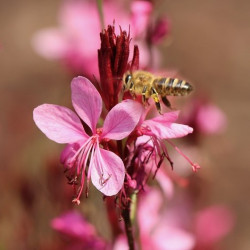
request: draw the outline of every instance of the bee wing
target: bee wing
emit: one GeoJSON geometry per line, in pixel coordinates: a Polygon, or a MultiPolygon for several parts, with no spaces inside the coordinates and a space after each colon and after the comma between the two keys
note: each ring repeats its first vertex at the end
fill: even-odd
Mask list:
{"type": "Polygon", "coordinates": [[[176,69],[166,69],[168,70],[154,72],[155,75],[167,77],[173,78],[177,78],[178,74],[178,70],[176,69]]]}

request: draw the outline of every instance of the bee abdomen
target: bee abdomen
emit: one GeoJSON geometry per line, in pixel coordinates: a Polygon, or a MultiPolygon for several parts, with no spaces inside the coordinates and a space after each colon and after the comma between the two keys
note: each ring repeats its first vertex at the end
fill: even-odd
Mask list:
{"type": "Polygon", "coordinates": [[[181,96],[189,94],[193,89],[193,87],[189,83],[184,80],[180,80],[176,78],[167,78],[165,81],[165,95],[176,96],[181,96]]]}

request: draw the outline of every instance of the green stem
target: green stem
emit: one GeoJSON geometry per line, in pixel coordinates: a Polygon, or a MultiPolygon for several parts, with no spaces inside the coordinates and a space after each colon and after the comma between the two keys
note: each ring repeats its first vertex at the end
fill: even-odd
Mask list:
{"type": "Polygon", "coordinates": [[[137,206],[137,192],[134,192],[131,196],[131,208],[130,217],[132,224],[133,226],[135,222],[135,221],[137,206]]]}
{"type": "Polygon", "coordinates": [[[125,229],[128,242],[129,248],[129,250],[135,250],[134,240],[132,224],[130,216],[130,201],[124,209],[123,208],[122,215],[125,225],[125,229]]]}
{"type": "Polygon", "coordinates": [[[101,26],[103,30],[105,26],[104,22],[103,7],[103,1],[101,0],[96,0],[97,2],[98,11],[101,25],[101,26]]]}

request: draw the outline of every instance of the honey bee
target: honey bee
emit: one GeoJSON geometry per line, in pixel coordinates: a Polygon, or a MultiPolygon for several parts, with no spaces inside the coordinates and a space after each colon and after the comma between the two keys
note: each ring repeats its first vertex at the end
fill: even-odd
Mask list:
{"type": "Polygon", "coordinates": [[[137,70],[133,72],[129,71],[123,75],[123,91],[129,91],[133,98],[137,95],[142,95],[142,101],[144,105],[145,105],[149,98],[152,97],[156,105],[157,110],[161,115],[161,109],[159,95],[163,102],[167,107],[171,108],[171,104],[167,98],[167,96],[183,96],[189,94],[194,88],[186,81],[175,78],[156,76],[146,71],[137,70]]]}

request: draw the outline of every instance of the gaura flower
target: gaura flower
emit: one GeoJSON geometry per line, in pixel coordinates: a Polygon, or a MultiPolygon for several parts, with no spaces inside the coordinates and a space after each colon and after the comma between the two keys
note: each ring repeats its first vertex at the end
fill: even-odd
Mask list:
{"type": "Polygon", "coordinates": [[[188,134],[193,132],[193,128],[186,125],[175,123],[179,115],[179,111],[174,111],[172,112],[168,112],[151,119],[147,120],[142,120],[139,128],[139,132],[143,135],[149,136],[158,155],[161,156],[160,152],[163,151],[163,153],[168,159],[172,166],[172,162],[170,159],[165,145],[162,141],[167,141],[171,146],[189,162],[192,167],[193,171],[197,171],[200,167],[200,166],[190,160],[174,143],[169,140],[170,139],[183,137],[188,134]]]}
{"type": "MultiPolygon", "coordinates": [[[[46,58],[52,60],[60,60],[73,72],[91,77],[94,75],[98,79],[98,72],[97,53],[100,43],[100,38],[99,34],[102,29],[96,1],[89,1],[65,0],[60,8],[58,20],[59,25],[56,27],[46,28],[39,31],[35,34],[32,40],[32,44],[37,53],[46,58]]],[[[128,30],[130,26],[131,37],[133,37],[132,44],[138,44],[140,50],[141,66],[146,67],[152,62],[151,53],[156,57],[156,63],[159,64],[160,58],[159,51],[155,48],[150,52],[144,37],[146,36],[141,33],[147,33],[150,18],[152,13],[153,7],[151,3],[147,1],[132,1],[130,6],[132,14],[130,14],[126,7],[118,1],[103,1],[103,12],[105,27],[115,21],[116,26],[128,30]]]]}
{"type": "Polygon", "coordinates": [[[106,117],[103,124],[103,128],[96,128],[98,120],[102,111],[102,101],[101,96],[89,80],[83,77],[76,77],[71,81],[72,103],[77,114],[65,107],[51,104],[44,104],[35,108],[33,114],[34,120],[39,129],[50,139],[58,143],[66,143],[68,144],[62,154],[61,159],[71,172],[75,173],[74,179],[77,183],[80,177],[80,186],[77,197],[72,201],[80,204],[79,199],[84,186],[85,172],[87,176],[87,194],[88,192],[88,184],[90,179],[96,188],[106,195],[111,196],[117,194],[123,185],[125,173],[125,168],[123,162],[116,154],[99,146],[101,143],[110,140],[120,140],[126,137],[133,131],[139,120],[142,112],[142,108],[140,104],[131,100],[127,100],[120,103],[110,110],[106,117]],[[91,136],[86,133],[82,125],[81,120],[91,129],[91,136]]]}
{"type": "MultiPolygon", "coordinates": [[[[36,33],[32,41],[33,46],[37,53],[48,59],[61,61],[73,72],[91,77],[93,75],[98,76],[97,49],[99,48],[100,40],[99,34],[102,29],[96,1],[79,1],[65,0],[60,8],[58,20],[59,24],[58,27],[45,28],[36,33]]],[[[103,8],[104,20],[106,24],[112,24],[115,19],[116,24],[128,28],[129,24],[129,17],[117,2],[104,1],[103,8]]]]}
{"type": "Polygon", "coordinates": [[[98,236],[94,226],[87,221],[79,212],[75,211],[69,211],[55,218],[51,222],[51,227],[55,230],[61,233],[69,238],[73,242],[70,242],[70,248],[66,248],[71,250],[82,249],[105,250],[110,249],[108,243],[98,236]]]}
{"type": "Polygon", "coordinates": [[[185,113],[184,111],[180,119],[184,122],[195,128],[195,132],[198,134],[210,135],[215,134],[219,134],[225,131],[227,123],[226,115],[225,115],[221,109],[211,102],[207,96],[201,96],[203,95],[195,97],[190,103],[189,103],[185,106],[186,108],[185,113]]]}
{"type": "Polygon", "coordinates": [[[159,115],[151,119],[145,120],[148,111],[144,112],[134,133],[129,138],[129,142],[133,141],[137,136],[135,144],[129,144],[128,151],[128,155],[126,164],[129,177],[126,181],[127,185],[134,189],[143,189],[151,174],[158,180],[167,196],[168,197],[172,197],[173,191],[172,182],[162,170],[156,175],[164,161],[165,157],[167,159],[173,169],[173,162],[170,157],[165,142],[168,142],[181,155],[191,164],[193,171],[197,171],[200,167],[195,163],[192,162],[170,139],[183,137],[190,133],[192,133],[193,129],[186,125],[175,123],[175,122],[178,117],[179,111],[170,112],[159,115]]]}
{"type": "MultiPolygon", "coordinates": [[[[195,238],[193,234],[185,229],[179,225],[171,222],[176,218],[170,219],[168,215],[168,211],[164,205],[162,197],[158,189],[149,189],[148,191],[144,192],[142,197],[139,199],[137,212],[138,224],[140,230],[139,233],[139,242],[141,249],[146,250],[156,249],[159,250],[190,250],[194,248],[195,242],[195,238]]],[[[124,237],[120,236],[116,241],[113,250],[123,250],[128,249],[128,245],[124,237]]]]}
{"type": "Polygon", "coordinates": [[[214,249],[215,244],[222,240],[225,236],[231,232],[234,226],[235,222],[235,217],[233,213],[229,208],[224,205],[212,205],[201,210],[196,213],[195,218],[194,224],[195,228],[195,232],[197,240],[195,250],[202,250],[208,249],[206,250],[214,249]]]}

